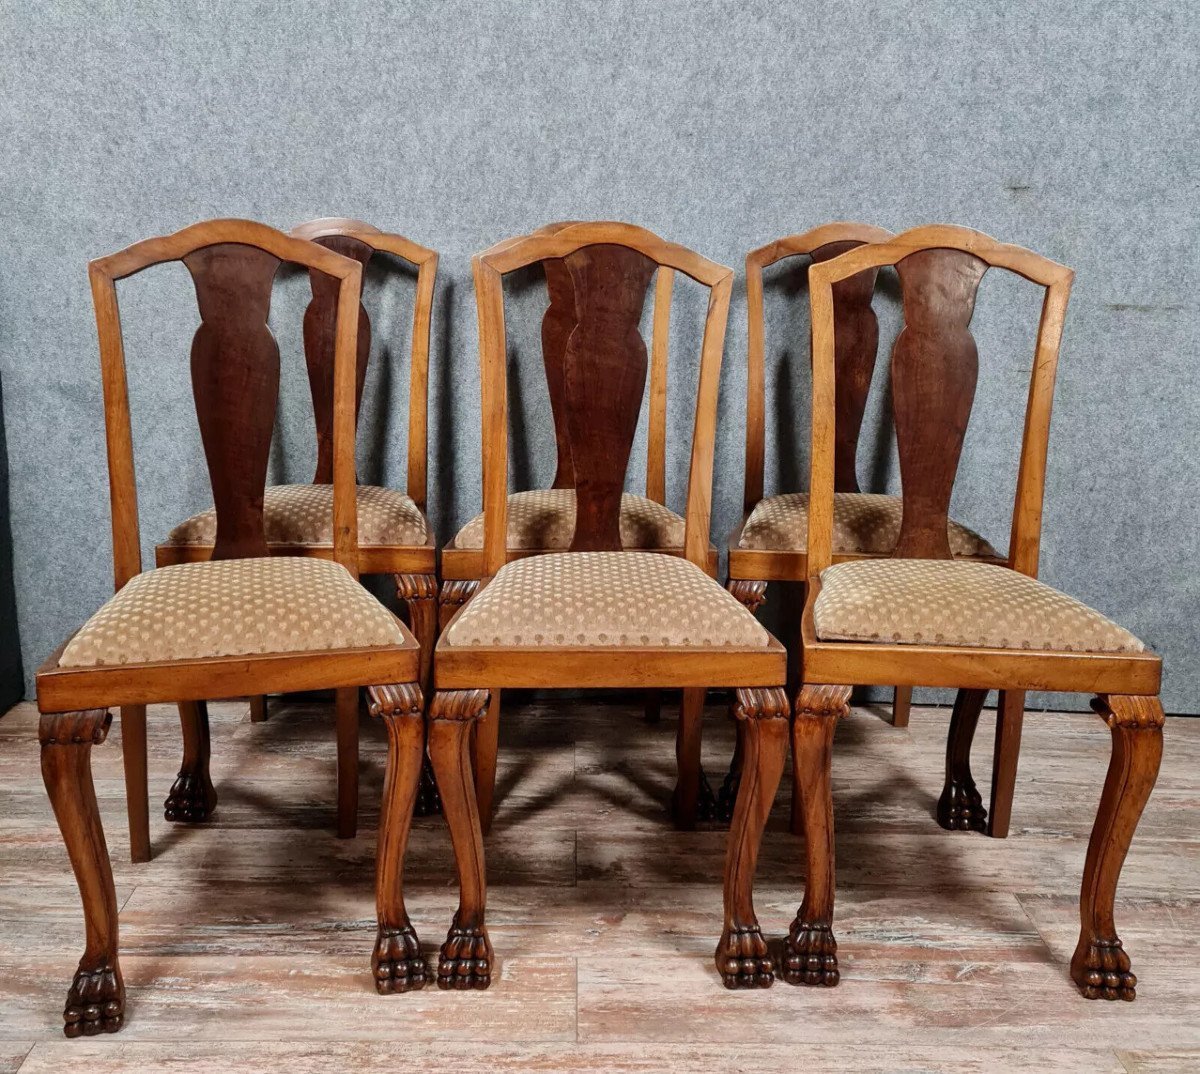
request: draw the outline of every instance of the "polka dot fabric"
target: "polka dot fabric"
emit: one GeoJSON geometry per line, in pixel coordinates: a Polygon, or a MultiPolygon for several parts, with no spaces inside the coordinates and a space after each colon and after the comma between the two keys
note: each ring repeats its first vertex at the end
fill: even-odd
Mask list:
{"type": "MultiPolygon", "coordinates": [[[[264,525],[268,545],[332,546],[333,489],[329,484],[295,484],[266,487],[264,499],[264,525]]],[[[428,537],[424,516],[413,500],[399,491],[373,486],[358,486],[358,546],[402,546],[423,545],[428,537]]],[[[168,545],[211,546],[216,539],[216,511],[211,508],[176,526],[167,537],[168,545]]]]}
{"type": "Polygon", "coordinates": [[[1089,607],[1043,583],[999,565],[947,560],[881,559],[838,563],[821,572],[822,587],[814,605],[814,623],[818,639],[831,640],[1070,652],[1142,653],[1146,647],[1134,635],[1089,607]]]}
{"type": "MultiPolygon", "coordinates": [[[[897,496],[862,493],[837,493],[834,499],[833,551],[837,552],[888,555],[894,550],[900,531],[902,519],[902,499],[897,496]]],[[[808,509],[809,498],[807,492],[769,497],[758,503],[748,518],[738,548],[777,551],[805,551],[807,547],[808,509]]],[[[997,555],[990,544],[974,531],[951,521],[947,529],[951,553],[957,557],[984,557],[997,555]]]]}
{"type": "MultiPolygon", "coordinates": [[[[508,502],[508,547],[521,550],[542,549],[553,551],[568,550],[573,538],[575,523],[575,492],[571,488],[521,492],[510,495],[508,502]]],[[[661,504],[644,497],[623,493],[619,527],[623,549],[681,549],[684,542],[684,520],[661,504]]],[[[483,548],[484,516],[479,514],[462,528],[451,547],[471,549],[483,548]]]]}
{"type": "Polygon", "coordinates": [[[60,658],[60,666],[100,666],[305,651],[326,651],[403,644],[406,635],[393,616],[337,562],[289,556],[174,565],[145,572],[130,580],[71,640],[60,658]]]}
{"type": "Polygon", "coordinates": [[[742,604],[696,566],[680,557],[638,552],[584,552],[541,555],[508,563],[466,606],[439,643],[451,647],[574,647],[581,646],[686,648],[690,649],[761,648],[768,645],[771,637],[742,604]]]}

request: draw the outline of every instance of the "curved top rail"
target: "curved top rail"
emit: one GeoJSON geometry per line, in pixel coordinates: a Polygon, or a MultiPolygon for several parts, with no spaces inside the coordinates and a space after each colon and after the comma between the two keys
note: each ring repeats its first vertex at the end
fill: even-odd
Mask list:
{"type": "Polygon", "coordinates": [[[508,239],[475,256],[475,260],[502,275],[539,261],[564,257],[586,246],[606,244],[620,245],[636,251],[663,266],[677,269],[701,284],[712,287],[733,275],[732,270],[716,263],[685,247],[664,240],[649,230],[630,224],[612,221],[574,223],[552,232],[544,230],[516,239],[508,239]]]}
{"type": "Polygon", "coordinates": [[[312,241],[332,236],[342,236],[359,240],[374,250],[395,255],[418,267],[437,258],[436,252],[396,233],[385,232],[358,219],[329,217],[317,219],[298,225],[289,232],[292,236],[312,241]]]}
{"type": "Polygon", "coordinates": [[[157,264],[183,259],[198,249],[221,244],[241,244],[259,248],[282,260],[315,269],[341,280],[361,272],[358,262],[341,256],[305,239],[289,235],[262,223],[239,219],[217,219],[194,224],[169,235],[143,240],[113,254],[92,260],[88,270],[117,281],[157,264]]]}
{"type": "Polygon", "coordinates": [[[810,254],[821,247],[830,243],[855,241],[863,243],[877,243],[886,242],[894,237],[893,233],[877,226],[845,221],[825,224],[806,232],[787,236],[768,243],[749,252],[746,258],[747,267],[765,268],[788,257],[810,254]]]}
{"type": "Polygon", "coordinates": [[[1070,281],[1074,277],[1071,269],[1022,247],[1001,242],[979,231],[954,225],[928,225],[910,229],[886,241],[860,246],[836,258],[812,266],[809,271],[809,285],[837,283],[866,269],[893,265],[915,252],[930,249],[951,249],[974,255],[991,266],[1010,270],[1035,283],[1045,287],[1070,281]]]}

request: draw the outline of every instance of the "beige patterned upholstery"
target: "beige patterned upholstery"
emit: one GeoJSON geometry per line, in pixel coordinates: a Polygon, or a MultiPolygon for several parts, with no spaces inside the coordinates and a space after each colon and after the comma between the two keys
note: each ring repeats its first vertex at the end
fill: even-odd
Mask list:
{"type": "MultiPolygon", "coordinates": [[[[833,551],[837,553],[890,554],[894,549],[899,536],[902,518],[902,499],[897,496],[863,493],[837,493],[834,499],[833,551]]],[[[808,493],[796,493],[770,497],[759,502],[747,520],[738,548],[777,551],[805,551],[807,546],[808,512],[808,493]]],[[[991,545],[974,531],[951,521],[947,527],[951,553],[957,557],[984,557],[997,555],[991,545]]]]}
{"type": "MultiPolygon", "coordinates": [[[[292,484],[266,487],[264,499],[264,524],[268,545],[332,546],[332,484],[292,484]]],[[[358,486],[358,546],[418,546],[426,543],[427,531],[424,516],[413,500],[401,492],[376,486],[358,486]]],[[[215,542],[216,524],[215,510],[211,508],[174,527],[165,543],[177,546],[210,546],[215,542]]]]}
{"type": "MultiPolygon", "coordinates": [[[[573,489],[552,489],[513,493],[508,500],[508,548],[521,550],[542,549],[554,551],[569,549],[573,537],[575,524],[575,493],[573,489]]],[[[683,548],[685,520],[664,506],[644,497],[623,493],[620,522],[620,534],[623,548],[651,550],[683,548]]],[[[465,549],[483,548],[484,521],[482,513],[466,524],[455,537],[451,547],[465,549]]]]}
{"type": "Polygon", "coordinates": [[[85,624],[64,649],[59,666],[97,666],[306,651],[323,651],[403,644],[406,635],[393,616],[337,562],[312,558],[265,557],[167,566],[135,576],[85,624]]]}
{"type": "Polygon", "coordinates": [[[705,648],[760,648],[769,645],[770,635],[731,594],[689,561],[674,556],[642,552],[584,552],[541,555],[508,563],[466,606],[438,643],[450,647],[495,646],[571,647],[575,646],[705,648]]]}
{"type": "Polygon", "coordinates": [[[1000,565],[950,560],[874,559],[835,564],[821,572],[821,590],[814,605],[814,625],[819,639],[1006,649],[1030,649],[1063,652],[1143,652],[1146,647],[1135,636],[1094,610],[1045,584],[1000,565]]]}

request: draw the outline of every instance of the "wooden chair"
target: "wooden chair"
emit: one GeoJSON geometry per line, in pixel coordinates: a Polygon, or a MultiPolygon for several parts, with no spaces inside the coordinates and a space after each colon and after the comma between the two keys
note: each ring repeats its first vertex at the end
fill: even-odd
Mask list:
{"type": "MultiPolygon", "coordinates": [[[[321,246],[246,220],[215,220],[137,244],[88,265],[100,341],[111,497],[116,595],[38,669],[37,682],[42,773],[82,896],[87,944],[67,997],[64,1016],[67,1037],[117,1031],[124,1021],[124,988],[119,964],[116,896],[90,768],[91,747],[104,741],[111,722],[110,706],[120,708],[131,811],[146,820],[146,705],[183,699],[202,712],[205,698],[331,688],[352,695],[368,684],[371,711],[386,721],[393,742],[406,714],[420,721],[419,648],[403,624],[359,585],[354,486],[354,380],[361,265],[321,246]],[[130,414],[115,281],[170,260],[184,262],[194,281],[202,320],[190,350],[194,396],[217,511],[217,536],[211,562],[184,563],[142,573],[130,414]],[[263,525],[263,496],[278,387],[279,351],[267,326],[272,281],[282,260],[298,264],[336,281],[332,495],[333,545],[330,559],[270,558],[263,525]]],[[[148,846],[135,849],[135,860],[148,855],[148,846]]],[[[381,899],[395,894],[381,883],[381,899]]]]}
{"type": "MultiPolygon", "coordinates": [[[[840,222],[768,243],[747,255],[748,363],[744,516],[728,540],[729,590],[755,612],[763,602],[769,581],[805,582],[807,575],[807,493],[790,493],[764,498],[765,414],[765,323],[763,270],[785,259],[806,255],[816,265],[865,243],[888,241],[893,233],[870,225],[840,222]]],[[[835,290],[837,419],[835,433],[834,562],[891,555],[901,531],[902,497],[861,492],[858,480],[857,461],[858,443],[877,358],[879,326],[872,304],[878,270],[869,270],[838,284],[835,290]]],[[[1007,836],[1025,700],[1020,692],[1006,692],[1000,696],[991,812],[983,810],[981,798],[970,811],[950,813],[940,818],[946,828],[966,827],[1000,837],[1007,836]]],[[[948,539],[953,556],[986,562],[1004,562],[986,539],[951,518],[948,522],[948,539]]],[[[894,687],[893,725],[908,726],[912,687],[894,687]]],[[[722,812],[728,815],[736,787],[736,766],[731,783],[722,789],[722,812]]],[[[803,834],[798,788],[793,788],[793,830],[803,834]]]]}
{"type": "MultiPolygon", "coordinates": [[[[1052,394],[1072,271],[1026,250],[959,227],[929,226],[852,250],[810,269],[814,367],[807,597],[802,620],[802,681],[793,706],[792,743],[806,834],[807,878],[804,899],[790,931],[782,963],[784,979],[794,984],[833,985],[839,980],[833,931],[834,865],[830,763],[836,720],[847,713],[852,684],[917,684],[962,688],[951,720],[944,798],[970,810],[969,750],[982,702],[988,690],[1087,691],[1113,732],[1113,754],[1087,852],[1081,895],[1081,931],[1070,974],[1087,998],[1134,999],[1136,981],[1115,929],[1112,906],[1120,869],[1160,765],[1163,716],[1158,694],[1162,664],[1133,635],[1084,605],[1036,580],[1052,394]],[[903,287],[904,326],[892,354],[893,404],[903,487],[903,525],[893,558],[835,563],[833,540],[837,403],[835,287],[881,266],[896,266],[903,287]],[[1040,286],[1044,295],[1026,411],[1008,560],[1005,565],[951,559],[947,536],[947,512],[975,387],[977,350],[969,329],[979,281],[990,267],[1006,269],[1040,286]]],[[[782,729],[743,786],[731,838],[757,839],[784,765],[782,729]]]]}
{"type": "MultiPolygon", "coordinates": [[[[398,598],[407,604],[410,625],[423,653],[420,682],[426,686],[437,632],[436,538],[426,518],[428,357],[432,303],[438,260],[436,252],[357,220],[321,219],[298,226],[291,233],[366,265],[377,251],[396,256],[418,268],[411,348],[408,429],[407,494],[378,486],[357,485],[359,574],[392,574],[398,598]]],[[[332,558],[333,380],[337,291],[329,277],[314,269],[310,275],[313,296],[304,316],[304,343],[317,435],[317,463],[313,483],[269,486],[262,506],[268,551],[273,555],[332,558]]],[[[164,805],[168,821],[195,823],[207,819],[217,802],[209,772],[209,739],[206,711],[189,703],[180,708],[184,742],[184,762],[164,805]]],[[[349,692],[339,696],[336,717],[339,774],[338,835],[348,839],[356,834],[358,793],[358,698],[349,692]]],[[[213,554],[216,538],[216,511],[211,508],[178,524],[156,549],[157,566],[208,560],[213,554]]],[[[360,411],[371,346],[370,319],[360,304],[358,323],[355,416],[360,411]]],[[[437,811],[436,790],[428,770],[418,805],[419,815],[437,811]]],[[[251,720],[266,719],[266,697],[251,697],[251,720]]],[[[148,846],[148,831],[137,842],[148,846]]]]}
{"type": "MultiPolygon", "coordinates": [[[[737,713],[754,726],[766,716],[786,717],[786,651],[707,571],[714,432],[720,363],[733,272],[628,223],[577,223],[551,234],[536,234],[494,247],[474,258],[483,381],[484,535],[482,588],[443,629],[435,653],[435,693],[427,712],[429,748],[451,833],[460,884],[460,904],[441,953],[437,984],[444,988],[486,988],[491,981],[492,951],[485,924],[485,870],[477,787],[483,775],[471,768],[471,730],[485,714],[490,690],[509,688],[738,688],[737,713]],[[506,338],[502,284],[503,275],[547,258],[557,260],[572,277],[578,317],[563,350],[563,395],[577,506],[569,551],[512,559],[508,549],[506,338]],[[647,372],[646,348],[636,331],[650,279],[661,268],[683,273],[709,289],[691,453],[683,555],[622,550],[620,523],[622,490],[647,372]]],[[[402,862],[419,766],[391,759],[388,778],[401,787],[382,821],[387,850],[379,875],[389,881],[402,862]]],[[[674,798],[678,810],[696,809],[698,764],[681,764],[674,798]]],[[[418,970],[393,963],[393,977],[379,984],[391,992],[412,986],[418,970]]],[[[744,957],[747,984],[771,973],[765,951],[744,957]]],[[[755,856],[742,847],[735,856],[734,872],[747,889],[755,856]]],[[[731,915],[723,942],[730,949],[752,945],[731,915]]],[[[414,718],[409,733],[414,744],[422,738],[414,718]]],[[[676,748],[682,753],[692,747],[683,735],[676,748]]]]}
{"type": "MultiPolygon", "coordinates": [[[[576,506],[575,482],[565,378],[565,355],[568,339],[579,320],[576,288],[571,273],[560,259],[543,261],[549,303],[542,320],[541,339],[557,456],[556,471],[550,489],[509,493],[507,552],[508,560],[569,550],[573,538],[576,506]]],[[[685,520],[666,506],[666,440],[670,318],[675,270],[660,266],[655,276],[647,424],[647,464],[644,497],[622,492],[619,525],[622,548],[683,556],[685,520]]],[[[444,627],[454,615],[478,590],[483,574],[484,514],[472,518],[441,551],[440,625],[444,627]]],[[[502,691],[493,688],[487,714],[478,725],[472,742],[481,817],[485,833],[491,825],[502,691]]],[[[680,721],[698,728],[704,701],[704,693],[683,695],[680,721]]],[[[701,772],[698,816],[711,820],[716,814],[715,798],[701,772]]],[[[658,690],[646,691],[646,720],[657,722],[661,700],[658,690]]],[[[542,226],[533,235],[554,235],[578,221],[563,221],[542,226]]],[[[717,573],[717,552],[710,547],[709,574],[717,573]]],[[[694,753],[699,765],[699,738],[694,753]]]]}

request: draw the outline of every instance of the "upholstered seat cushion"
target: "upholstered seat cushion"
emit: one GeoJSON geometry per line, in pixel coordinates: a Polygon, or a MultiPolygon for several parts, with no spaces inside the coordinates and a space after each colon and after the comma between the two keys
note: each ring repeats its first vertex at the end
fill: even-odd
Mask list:
{"type": "Polygon", "coordinates": [[[97,666],[307,651],[327,651],[403,644],[406,635],[394,617],[337,562],[312,558],[265,557],[167,566],[135,576],[74,635],[61,655],[60,666],[97,666]]]}
{"type": "Polygon", "coordinates": [[[814,606],[814,625],[818,639],[1005,649],[1028,649],[1064,652],[1143,652],[1146,648],[1134,635],[1091,608],[1041,582],[996,564],[949,560],[873,559],[836,564],[821,572],[821,589],[814,606]]]}
{"type": "MultiPolygon", "coordinates": [[[[508,548],[522,550],[543,549],[553,551],[569,549],[573,537],[575,525],[575,493],[573,489],[552,489],[513,493],[508,500],[508,548]]],[[[664,506],[645,497],[623,493],[619,526],[622,548],[651,550],[683,548],[685,520],[664,506]]],[[[454,538],[452,548],[482,549],[484,528],[483,515],[478,515],[465,525],[454,538]]]]}
{"type": "MultiPolygon", "coordinates": [[[[837,493],[834,500],[833,552],[887,555],[893,551],[900,533],[903,512],[902,499],[897,496],[863,493],[837,493]]],[[[770,497],[759,502],[751,513],[743,529],[738,548],[760,550],[805,552],[807,545],[809,496],[806,492],[770,497]]],[[[951,553],[957,557],[992,557],[997,554],[987,541],[969,528],[950,520],[948,534],[951,553]]]]}
{"type": "MultiPolygon", "coordinates": [[[[332,546],[332,484],[293,484],[266,487],[264,498],[264,526],[268,545],[313,546],[332,546]]],[[[427,540],[426,519],[413,500],[401,492],[377,486],[358,486],[358,542],[359,546],[420,546],[427,540]]],[[[215,542],[216,526],[215,510],[210,508],[175,527],[168,536],[166,544],[182,546],[210,546],[215,542]]]]}
{"type": "Polygon", "coordinates": [[[761,648],[770,645],[770,635],[744,606],[696,566],[680,557],[644,552],[584,552],[541,555],[508,563],[466,606],[443,635],[438,647],[662,647],[692,649],[761,648]]]}

